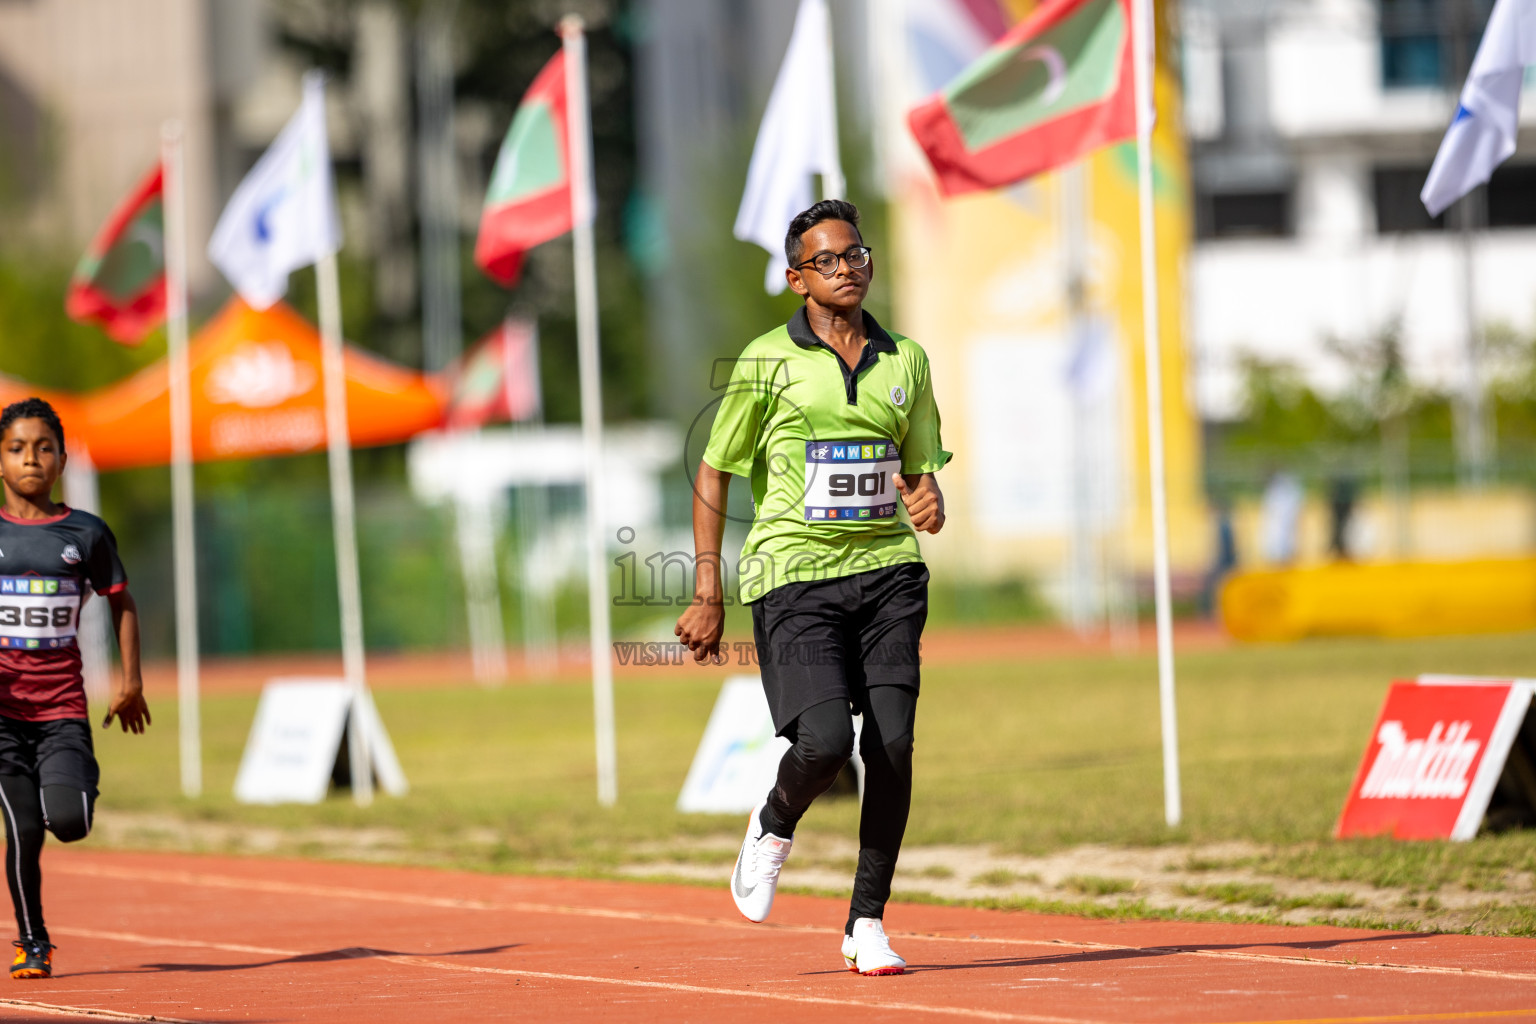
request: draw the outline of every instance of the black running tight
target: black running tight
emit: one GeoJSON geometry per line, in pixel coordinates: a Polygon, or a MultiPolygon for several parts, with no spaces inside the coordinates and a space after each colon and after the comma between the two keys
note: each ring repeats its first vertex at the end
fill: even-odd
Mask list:
{"type": "Polygon", "coordinates": [[[0,797],[6,829],[6,873],[21,939],[48,942],[48,935],[42,915],[40,857],[46,829],[62,842],[72,842],[86,837],[92,825],[94,798],[78,788],[60,785],[38,786],[35,780],[26,776],[0,775],[0,797]]]}
{"type": "MultiPolygon", "coordinates": [[[[866,690],[869,707],[863,716],[860,751],[865,771],[859,834],[860,850],[847,929],[851,933],[853,921],[861,917],[882,918],[910,810],[914,722],[917,692],[900,686],[877,686],[866,690]]],[[[849,703],[843,699],[820,703],[801,713],[785,734],[794,744],[781,760],[777,780],[760,817],[764,830],[789,839],[810,804],[830,787],[853,752],[854,734],[849,703]]]]}

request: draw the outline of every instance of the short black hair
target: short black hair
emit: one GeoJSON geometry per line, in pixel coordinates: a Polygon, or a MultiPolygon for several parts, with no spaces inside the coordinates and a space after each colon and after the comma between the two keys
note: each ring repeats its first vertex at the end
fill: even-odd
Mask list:
{"type": "Polygon", "coordinates": [[[804,251],[802,239],[803,234],[817,224],[829,220],[842,220],[852,225],[862,241],[862,233],[858,232],[859,212],[853,204],[843,200],[829,199],[820,201],[794,217],[790,223],[785,240],[785,254],[789,266],[793,267],[800,262],[804,251]]]}
{"type": "Polygon", "coordinates": [[[41,419],[55,435],[61,451],[65,451],[65,435],[61,421],[53,407],[46,401],[37,397],[30,397],[23,400],[12,403],[0,411],[0,437],[16,420],[32,418],[41,419]]]}

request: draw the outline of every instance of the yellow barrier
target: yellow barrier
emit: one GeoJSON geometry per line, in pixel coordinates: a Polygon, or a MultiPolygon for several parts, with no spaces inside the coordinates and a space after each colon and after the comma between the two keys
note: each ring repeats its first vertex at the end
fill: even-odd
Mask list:
{"type": "Polygon", "coordinates": [[[1225,628],[1234,638],[1246,641],[1288,641],[1310,636],[1347,635],[1412,636],[1510,631],[1536,628],[1536,558],[1437,563],[1337,563],[1313,567],[1241,572],[1230,576],[1220,590],[1220,611],[1225,628]]]}

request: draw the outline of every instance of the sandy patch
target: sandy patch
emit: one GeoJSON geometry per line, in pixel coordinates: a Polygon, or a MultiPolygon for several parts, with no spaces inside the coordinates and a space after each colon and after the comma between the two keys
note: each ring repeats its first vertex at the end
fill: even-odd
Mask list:
{"type": "MultiPolygon", "coordinates": [[[[1257,915],[1292,924],[1366,917],[1418,923],[1445,931],[1475,926],[1494,907],[1529,906],[1536,901],[1536,876],[1510,871],[1495,890],[1441,886],[1431,893],[1352,882],[1301,880],[1257,871],[1243,865],[1274,851],[1257,843],[1227,842],[1138,848],[1084,845],[1041,856],[1002,854],[981,846],[933,846],[904,848],[894,885],[895,896],[930,896],[959,901],[1015,901],[1024,899],[1114,906],[1136,902],[1155,909],[1257,915]]],[[[284,828],[189,820],[162,814],[103,812],[98,817],[90,844],[115,848],[251,854],[443,866],[483,857],[503,843],[505,836],[489,828],[437,836],[427,846],[403,830],[387,828],[284,828]]],[[[724,885],[740,841],[724,836],[630,847],[628,861],[611,870],[628,877],[684,879],[724,885]]],[[[784,886],[848,893],[857,859],[856,843],[848,839],[807,834],[798,840],[783,875],[784,886]]],[[[571,871],[581,866],[555,861],[533,865],[547,871],[571,871]]]]}
{"type": "MultiPolygon", "coordinates": [[[[894,896],[930,895],[949,900],[1012,901],[1027,899],[1113,906],[1136,902],[1155,909],[1261,915],[1279,922],[1297,924],[1365,917],[1416,921],[1434,929],[1454,930],[1475,925],[1493,906],[1529,906],[1536,897],[1536,878],[1525,872],[1508,872],[1500,890],[1473,890],[1443,885],[1429,895],[1400,887],[1378,887],[1367,883],[1305,880],[1258,872],[1241,864],[1274,852],[1268,847],[1243,841],[1136,848],[1084,845],[1041,856],[1001,854],[981,846],[933,846],[904,848],[893,888],[894,896]]],[[[784,886],[849,893],[857,855],[855,842],[808,835],[799,840],[782,876],[784,886]]],[[[638,851],[646,861],[620,869],[626,875],[717,880],[727,877],[736,852],[734,843],[700,843],[670,858],[663,848],[638,851]],[[718,861],[711,863],[705,853],[718,852],[718,861]]]]}

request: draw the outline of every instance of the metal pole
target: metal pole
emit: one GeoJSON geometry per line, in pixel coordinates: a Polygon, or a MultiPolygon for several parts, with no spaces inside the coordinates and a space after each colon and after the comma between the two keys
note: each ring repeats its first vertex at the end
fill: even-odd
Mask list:
{"type": "Polygon", "coordinates": [[[517,490],[518,530],[520,540],[519,557],[521,584],[523,667],[529,678],[540,679],[552,677],[558,669],[558,650],[555,638],[554,602],[547,582],[542,572],[536,573],[536,553],[539,549],[539,532],[548,518],[548,497],[543,482],[528,482],[517,490]]]}
{"type": "Polygon", "coordinates": [[[423,364],[428,373],[443,370],[458,358],[462,349],[462,326],[459,267],[458,190],[455,160],[454,128],[452,30],[457,4],[455,0],[423,8],[417,42],[417,98],[421,113],[419,135],[419,193],[422,239],[423,364]]]}
{"type": "Polygon", "coordinates": [[[1152,139],[1155,114],[1153,67],[1154,18],[1152,0],[1135,0],[1133,37],[1137,122],[1138,183],[1143,320],[1151,498],[1154,541],[1154,576],[1165,797],[1165,821],[1175,827],[1182,818],[1169,574],[1169,540],[1168,536],[1155,224],[1152,139]]]}
{"type": "MultiPolygon", "coordinates": [[[[88,701],[99,706],[110,700],[111,661],[110,616],[104,601],[88,600],[82,605],[77,633],[77,646],[81,657],[83,681],[88,701]]],[[[65,502],[71,507],[100,514],[99,478],[88,449],[77,441],[71,449],[62,482],[65,502]]]]}
{"type": "MultiPolygon", "coordinates": [[[[545,484],[540,481],[530,481],[518,490],[516,498],[519,523],[522,621],[523,667],[530,678],[550,678],[558,671],[558,651],[555,634],[554,602],[543,574],[535,578],[535,553],[539,548],[539,533],[548,519],[548,497],[545,484]]],[[[544,425],[537,321],[528,320],[526,324],[529,359],[526,365],[536,391],[536,405],[528,421],[541,433],[544,425]]],[[[510,348],[503,348],[508,356],[505,379],[510,393],[514,368],[510,359],[510,348]]],[[[514,323],[509,315],[505,329],[511,331],[514,323]]]]}
{"type": "Polygon", "coordinates": [[[372,766],[365,710],[367,697],[353,481],[351,466],[337,260],[332,252],[316,263],[318,306],[323,359],[322,366],[330,484],[332,504],[344,676],[353,693],[349,721],[349,762],[354,800],[360,806],[370,805],[373,797],[372,766]]]}
{"type": "Polygon", "coordinates": [[[1072,362],[1072,378],[1067,382],[1070,396],[1072,431],[1070,447],[1071,499],[1068,563],[1068,602],[1073,628],[1082,636],[1099,625],[1099,617],[1093,591],[1095,577],[1092,568],[1091,548],[1095,517],[1091,496],[1092,479],[1099,455],[1092,441],[1093,423],[1087,395],[1090,352],[1087,294],[1087,221],[1085,169],[1080,161],[1064,168],[1058,174],[1058,212],[1061,228],[1062,256],[1065,267],[1069,349],[1072,362]]]}
{"type": "MultiPolygon", "coordinates": [[[[1460,199],[1453,209],[1458,235],[1462,284],[1462,312],[1465,328],[1465,358],[1461,396],[1453,407],[1459,483],[1463,487],[1480,489],[1488,483],[1492,459],[1492,432],[1489,428],[1491,418],[1483,381],[1474,271],[1474,233],[1482,226],[1484,190],[1476,187],[1460,199]]],[[[1452,87],[1467,80],[1474,57],[1472,34],[1475,30],[1475,17],[1471,0],[1447,6],[1446,13],[1455,20],[1452,30],[1452,87]]]]}
{"type": "Polygon", "coordinates": [[[1483,379],[1475,277],[1475,241],[1477,229],[1481,226],[1483,193],[1479,187],[1462,197],[1455,206],[1461,271],[1462,312],[1465,330],[1465,358],[1462,394],[1455,407],[1456,444],[1459,466],[1458,476],[1462,487],[1481,489],[1489,483],[1492,456],[1491,433],[1489,429],[1490,405],[1487,401],[1483,379]]]}
{"type": "Polygon", "coordinates": [[[826,24],[827,41],[829,102],[825,104],[822,116],[818,119],[823,130],[828,134],[827,149],[832,163],[827,173],[823,173],[822,190],[824,199],[844,199],[846,195],[846,180],[841,167],[836,96],[834,55],[830,9],[822,3],[822,13],[826,24]]]}
{"type": "Polygon", "coordinates": [[[182,127],[173,119],[162,126],[161,150],[165,245],[173,519],[174,598],[176,619],[180,760],[182,791],[186,797],[198,797],[202,790],[200,738],[199,660],[193,479],[191,448],[191,414],[187,314],[187,268],[182,127]]]}
{"type": "MultiPolygon", "coordinates": [[[[417,96],[420,113],[419,150],[419,202],[422,231],[421,256],[422,284],[423,368],[430,373],[444,370],[458,361],[463,348],[459,268],[458,194],[455,162],[452,33],[457,1],[450,1],[423,9],[417,41],[417,96]]],[[[454,530],[460,553],[474,675],[483,685],[498,682],[505,677],[505,648],[500,616],[496,560],[484,557],[487,539],[475,531],[492,529],[488,510],[471,509],[462,497],[455,502],[454,530]]],[[[494,548],[494,533],[488,543],[494,548]]]]}
{"type": "Polygon", "coordinates": [[[481,685],[494,686],[504,681],[508,672],[498,575],[496,567],[494,497],[488,494],[471,497],[459,495],[454,502],[457,537],[469,616],[468,620],[474,677],[481,685]]]}
{"type": "Polygon", "coordinates": [[[602,419],[599,350],[599,321],[593,228],[593,205],[590,120],[586,82],[586,55],[583,22],[579,15],[567,15],[560,24],[565,56],[571,163],[571,182],[578,351],[584,452],[590,629],[596,747],[598,801],[611,807],[617,800],[615,727],[608,581],[603,527],[605,507],[602,468],[602,419]]]}

